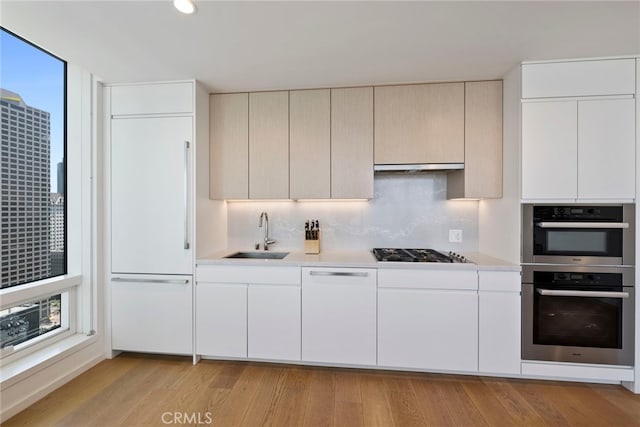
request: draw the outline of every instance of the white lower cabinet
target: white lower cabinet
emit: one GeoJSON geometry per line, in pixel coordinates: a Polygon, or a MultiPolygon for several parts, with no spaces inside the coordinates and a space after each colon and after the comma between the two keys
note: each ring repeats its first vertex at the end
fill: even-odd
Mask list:
{"type": "Polygon", "coordinates": [[[302,360],[312,362],[364,365],[376,365],[376,269],[344,268],[302,268],[302,360]]]}
{"type": "Polygon", "coordinates": [[[476,271],[410,270],[381,270],[378,273],[378,361],[379,366],[435,370],[476,372],[478,368],[478,300],[476,271]]]}
{"type": "Polygon", "coordinates": [[[196,353],[203,356],[284,360],[300,360],[301,346],[300,328],[301,315],[300,267],[198,266],[196,270],[196,353]]]}
{"type": "Polygon", "coordinates": [[[192,286],[192,276],[119,275],[111,277],[111,349],[116,350],[155,353],[178,354],[192,354],[193,349],[192,308],[193,295],[192,286]]]}
{"type": "Polygon", "coordinates": [[[214,356],[240,358],[247,357],[247,285],[234,283],[214,283],[198,282],[196,286],[196,354],[214,356]]]}
{"type": "Polygon", "coordinates": [[[485,373],[512,374],[520,374],[521,356],[521,277],[518,272],[479,271],[479,371],[485,373]]]}
{"type": "Polygon", "coordinates": [[[299,285],[263,285],[251,284],[248,288],[248,358],[283,360],[300,360],[301,356],[301,290],[299,285]]]}

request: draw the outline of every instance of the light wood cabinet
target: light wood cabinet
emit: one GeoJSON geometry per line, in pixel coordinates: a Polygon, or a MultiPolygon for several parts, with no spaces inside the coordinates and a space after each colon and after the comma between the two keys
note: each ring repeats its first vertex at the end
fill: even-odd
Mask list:
{"type": "Polygon", "coordinates": [[[249,138],[248,93],[238,93],[236,94],[218,94],[210,96],[210,198],[215,199],[247,199],[249,186],[249,138]]]}
{"type": "Polygon", "coordinates": [[[373,167],[373,87],[331,89],[331,197],[339,199],[373,199],[374,186],[373,167]]]}
{"type": "Polygon", "coordinates": [[[437,83],[435,84],[424,84],[375,87],[375,164],[444,163],[464,163],[464,83],[437,83]]]}
{"type": "Polygon", "coordinates": [[[498,198],[502,196],[502,81],[465,82],[465,118],[464,169],[448,173],[447,192],[447,198],[498,198]]]}
{"type": "Polygon", "coordinates": [[[290,198],[295,199],[327,199],[331,197],[331,124],[330,120],[331,102],[329,88],[319,90],[303,90],[290,92],[290,120],[289,125],[290,147],[290,198]]]}
{"type": "Polygon", "coordinates": [[[289,199],[289,94],[286,90],[277,92],[262,92],[249,94],[249,199],[289,199]]]}

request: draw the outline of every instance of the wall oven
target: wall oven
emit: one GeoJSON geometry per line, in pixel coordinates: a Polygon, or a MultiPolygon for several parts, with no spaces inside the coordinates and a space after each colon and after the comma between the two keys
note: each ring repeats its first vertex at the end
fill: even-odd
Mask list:
{"type": "Polygon", "coordinates": [[[526,360],[536,360],[621,365],[633,365],[634,351],[634,267],[603,267],[560,265],[523,265],[522,303],[522,358],[526,360]]]}
{"type": "Polygon", "coordinates": [[[634,245],[634,204],[610,205],[564,205],[528,204],[523,206],[523,263],[575,264],[582,265],[634,265],[635,250],[634,245]]]}

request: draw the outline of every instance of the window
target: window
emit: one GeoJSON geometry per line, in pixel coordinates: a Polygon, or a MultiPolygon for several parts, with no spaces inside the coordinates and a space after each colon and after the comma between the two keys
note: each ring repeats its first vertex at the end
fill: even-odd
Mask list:
{"type": "Polygon", "coordinates": [[[1,221],[1,289],[29,287],[29,297],[9,306],[2,306],[0,312],[0,348],[7,348],[38,340],[68,328],[69,292],[61,291],[51,294],[50,288],[44,287],[38,296],[37,285],[47,279],[67,274],[66,232],[67,228],[66,211],[66,95],[67,63],[3,28],[0,28],[0,76],[0,121],[2,125],[0,152],[0,195],[2,200],[1,221]]]}

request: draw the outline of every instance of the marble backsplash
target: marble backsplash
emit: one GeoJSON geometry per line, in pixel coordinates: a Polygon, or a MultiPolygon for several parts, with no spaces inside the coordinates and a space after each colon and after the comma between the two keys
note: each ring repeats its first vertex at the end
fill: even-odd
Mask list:
{"type": "Polygon", "coordinates": [[[478,201],[446,201],[446,173],[429,173],[412,175],[396,174],[375,175],[375,198],[369,201],[339,201],[303,202],[285,201],[263,202],[231,202],[227,203],[228,223],[228,247],[232,249],[253,249],[256,242],[263,241],[264,230],[258,227],[260,212],[267,211],[270,222],[269,236],[278,242],[271,246],[272,250],[298,250],[303,248],[304,224],[306,219],[319,219],[322,232],[321,250],[366,250],[376,247],[427,247],[441,250],[478,251],[478,201]],[[463,233],[463,243],[448,243],[449,229],[461,229],[463,233]]]}

